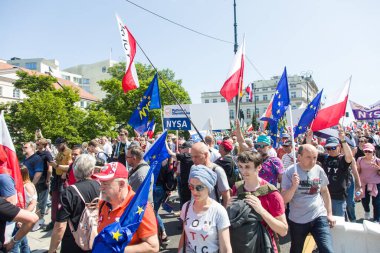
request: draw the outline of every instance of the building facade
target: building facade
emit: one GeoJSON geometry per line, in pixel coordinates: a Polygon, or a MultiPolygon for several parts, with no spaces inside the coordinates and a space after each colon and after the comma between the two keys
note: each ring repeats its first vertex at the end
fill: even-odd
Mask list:
{"type": "MultiPolygon", "coordinates": [[[[240,103],[240,108],[243,112],[244,116],[244,121],[249,125],[252,121],[252,117],[260,118],[267,108],[276,90],[277,85],[280,79],[280,76],[275,76],[268,80],[260,80],[253,82],[253,101],[249,102],[249,96],[245,91],[240,103]]],[[[311,75],[295,75],[291,76],[288,76],[289,92],[292,110],[306,107],[309,102],[315,97],[318,92],[318,88],[311,75]]],[[[213,92],[205,92],[201,93],[201,99],[202,103],[226,103],[226,100],[221,96],[219,91],[215,91],[213,92]]],[[[236,99],[232,99],[228,106],[230,119],[235,119],[235,103],[236,99]]]]}

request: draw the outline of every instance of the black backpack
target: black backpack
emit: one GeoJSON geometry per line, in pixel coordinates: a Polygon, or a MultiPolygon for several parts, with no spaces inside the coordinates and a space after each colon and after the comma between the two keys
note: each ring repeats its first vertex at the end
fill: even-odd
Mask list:
{"type": "Polygon", "coordinates": [[[226,155],[226,156],[218,158],[214,163],[221,167],[225,171],[228,181],[228,183],[231,189],[234,185],[234,184],[242,179],[240,174],[236,163],[231,155],[226,155]]]}

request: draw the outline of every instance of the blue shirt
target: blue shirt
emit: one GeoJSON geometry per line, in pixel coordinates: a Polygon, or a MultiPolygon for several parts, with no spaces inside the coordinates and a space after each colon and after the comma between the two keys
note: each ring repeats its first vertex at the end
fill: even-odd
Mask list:
{"type": "Polygon", "coordinates": [[[39,155],[35,154],[33,154],[33,155],[25,159],[23,163],[28,169],[31,181],[32,180],[33,180],[34,175],[38,172],[43,172],[44,168],[43,161],[39,155]]]}
{"type": "Polygon", "coordinates": [[[13,179],[10,175],[6,174],[0,174],[0,197],[2,197],[6,198],[12,196],[16,194],[15,183],[13,179]]]}

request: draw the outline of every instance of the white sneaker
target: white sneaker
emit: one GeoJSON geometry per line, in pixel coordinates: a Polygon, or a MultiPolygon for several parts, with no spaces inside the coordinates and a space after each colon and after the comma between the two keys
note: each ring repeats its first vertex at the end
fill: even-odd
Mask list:
{"type": "Polygon", "coordinates": [[[38,221],[33,227],[32,230],[32,232],[34,232],[40,229],[41,227],[41,226],[38,221]]]}
{"type": "Polygon", "coordinates": [[[364,215],[364,219],[366,220],[370,220],[371,219],[370,214],[370,212],[365,212],[364,215]]]}

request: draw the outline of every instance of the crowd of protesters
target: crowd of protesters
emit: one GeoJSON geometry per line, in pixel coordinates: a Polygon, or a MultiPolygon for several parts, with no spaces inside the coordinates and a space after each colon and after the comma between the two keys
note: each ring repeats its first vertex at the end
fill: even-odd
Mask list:
{"type": "MultiPolygon", "coordinates": [[[[291,252],[302,252],[306,236],[311,233],[320,252],[333,252],[333,241],[329,229],[335,225],[335,216],[343,216],[349,222],[356,222],[355,203],[361,200],[365,212],[364,219],[380,223],[380,141],[379,132],[370,129],[338,130],[338,136],[325,139],[315,137],[311,131],[294,140],[289,133],[284,133],[278,138],[279,146],[274,148],[272,138],[265,132],[243,132],[236,121],[236,131],[229,133],[220,133],[204,137],[204,142],[193,142],[169,133],[166,145],[170,157],[163,162],[157,178],[152,175],[148,202],[141,224],[124,252],[158,252],[161,246],[170,240],[158,211],[175,187],[179,197],[182,235],[178,244],[178,252],[279,252],[279,238],[291,234],[291,252]],[[371,217],[370,206],[371,200],[373,209],[371,217]]],[[[18,207],[14,179],[6,173],[0,173],[0,252],[30,252],[26,233],[42,229],[46,231],[52,230],[49,252],[55,252],[60,248],[60,252],[91,252],[78,242],[75,233],[81,225],[81,216],[88,203],[96,203],[98,222],[97,231],[118,220],[127,207],[148,173],[150,166],[143,159],[144,153],[155,140],[145,137],[129,137],[126,129],[120,129],[118,139],[111,139],[104,136],[70,147],[63,136],[52,142],[42,137],[41,132],[36,132],[36,140],[24,143],[22,147],[24,156],[20,166],[24,186],[26,203],[24,210],[18,207]],[[51,223],[45,224],[45,215],[51,215],[51,223]]]]}

